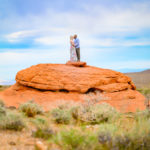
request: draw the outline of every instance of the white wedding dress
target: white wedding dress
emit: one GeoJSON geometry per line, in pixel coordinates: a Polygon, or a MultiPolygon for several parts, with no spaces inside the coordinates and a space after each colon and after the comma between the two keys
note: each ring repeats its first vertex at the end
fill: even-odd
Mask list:
{"type": "Polygon", "coordinates": [[[77,56],[76,51],[74,46],[72,46],[73,41],[70,41],[70,61],[72,62],[76,62],[77,60],[77,56]]]}

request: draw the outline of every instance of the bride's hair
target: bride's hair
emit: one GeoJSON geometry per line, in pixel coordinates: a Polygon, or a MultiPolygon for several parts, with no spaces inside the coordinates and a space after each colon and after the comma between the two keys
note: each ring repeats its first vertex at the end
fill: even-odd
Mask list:
{"type": "Polygon", "coordinates": [[[71,40],[75,39],[74,38],[71,34],[70,39],[71,40]]]}

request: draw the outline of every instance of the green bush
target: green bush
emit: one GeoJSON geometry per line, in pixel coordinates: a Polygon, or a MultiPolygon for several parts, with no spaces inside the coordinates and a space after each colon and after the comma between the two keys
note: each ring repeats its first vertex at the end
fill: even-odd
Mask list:
{"type": "Polygon", "coordinates": [[[120,150],[134,150],[133,147],[133,142],[129,135],[128,135],[123,132],[120,134],[116,134],[116,132],[113,136],[112,132],[104,131],[106,132],[100,132],[98,136],[98,140],[101,145],[101,149],[104,150],[108,149],[109,150],[109,149],[120,150]]]}
{"type": "Polygon", "coordinates": [[[72,114],[73,118],[84,123],[89,124],[96,124],[104,122],[107,122],[111,120],[117,116],[118,112],[113,107],[106,103],[102,103],[102,104],[89,105],[88,107],[83,105],[77,106],[79,107],[74,107],[72,110],[72,114]]]}
{"type": "Polygon", "coordinates": [[[86,132],[86,133],[76,129],[70,129],[68,130],[60,131],[58,134],[53,136],[51,140],[53,142],[59,146],[60,146],[62,150],[99,150],[100,148],[100,144],[98,142],[97,135],[95,134],[90,133],[86,132]]]}
{"type": "Polygon", "coordinates": [[[102,149],[111,149],[112,145],[112,135],[108,132],[101,132],[100,134],[99,132],[98,139],[98,140],[101,145],[102,149]]]}
{"type": "Polygon", "coordinates": [[[0,106],[0,117],[4,115],[6,115],[6,109],[4,107],[0,106]]]}
{"type": "Polygon", "coordinates": [[[33,121],[35,125],[36,123],[37,127],[39,125],[44,125],[48,124],[47,120],[44,118],[37,116],[39,117],[36,117],[34,121],[33,121]]]}
{"type": "MultiPolygon", "coordinates": [[[[108,149],[125,150],[149,150],[150,148],[150,125],[149,127],[150,120],[141,120],[139,121],[133,123],[135,123],[134,126],[133,126],[128,129],[124,128],[126,127],[121,128],[119,124],[117,127],[117,125],[103,124],[99,126],[100,132],[99,130],[98,136],[98,140],[101,145],[102,148],[100,149],[104,150],[108,149]]],[[[130,126],[130,124],[126,124],[126,126],[130,126]]]]}
{"type": "Polygon", "coordinates": [[[13,130],[17,131],[21,131],[25,126],[25,124],[23,120],[20,115],[19,115],[15,113],[8,113],[4,116],[0,117],[0,128],[3,129],[13,130]]]}
{"type": "Polygon", "coordinates": [[[36,131],[35,130],[32,134],[33,136],[38,138],[49,139],[51,136],[52,138],[53,133],[54,134],[53,130],[50,129],[46,127],[42,128],[37,128],[36,131]]]}
{"type": "Polygon", "coordinates": [[[36,127],[36,130],[32,132],[32,136],[39,138],[48,139],[54,134],[53,130],[51,130],[49,123],[46,117],[45,119],[43,116],[38,116],[33,119],[35,120],[32,120],[32,121],[36,127]]]}
{"type": "Polygon", "coordinates": [[[66,105],[62,105],[57,108],[53,109],[51,112],[52,117],[54,121],[54,122],[62,124],[68,124],[72,122],[70,121],[76,120],[76,122],[80,122],[86,124],[98,124],[103,122],[107,122],[113,120],[119,113],[111,106],[109,104],[103,103],[104,104],[86,105],[82,104],[74,107],[70,107],[66,105]]]}
{"type": "Polygon", "coordinates": [[[0,99],[0,106],[4,107],[5,105],[4,101],[0,99]]]}
{"type": "Polygon", "coordinates": [[[134,113],[134,116],[137,121],[140,120],[148,120],[150,117],[150,110],[148,109],[146,109],[142,111],[138,111],[134,113]]]}
{"type": "Polygon", "coordinates": [[[54,143],[59,146],[62,150],[111,150],[109,149],[116,150],[149,150],[150,148],[150,129],[149,124],[150,122],[144,122],[144,124],[142,123],[136,124],[132,130],[128,131],[124,129],[118,129],[117,126],[105,124],[100,125],[100,130],[97,134],[96,132],[92,130],[92,131],[86,129],[83,131],[79,129],[70,129],[61,131],[54,135],[50,138],[50,142],[54,143]]]}
{"type": "Polygon", "coordinates": [[[150,88],[143,88],[139,89],[136,89],[146,97],[145,102],[146,107],[149,109],[150,109],[150,88]]]}
{"type": "Polygon", "coordinates": [[[27,115],[29,117],[33,117],[38,114],[42,114],[43,112],[43,111],[42,107],[32,101],[28,101],[30,102],[27,102],[23,104],[22,103],[19,107],[19,111],[26,113],[24,114],[27,115]]]}
{"type": "Polygon", "coordinates": [[[41,116],[36,116],[35,118],[31,120],[31,121],[36,128],[37,129],[44,129],[47,128],[45,129],[49,128],[49,121],[47,120],[48,119],[41,116]]]}
{"type": "Polygon", "coordinates": [[[69,124],[72,118],[70,110],[64,108],[58,107],[60,108],[56,108],[51,111],[51,114],[54,122],[60,124],[69,124]]]}
{"type": "Polygon", "coordinates": [[[146,96],[150,94],[150,88],[144,88],[140,89],[137,89],[138,91],[142,93],[142,94],[146,96]]]}

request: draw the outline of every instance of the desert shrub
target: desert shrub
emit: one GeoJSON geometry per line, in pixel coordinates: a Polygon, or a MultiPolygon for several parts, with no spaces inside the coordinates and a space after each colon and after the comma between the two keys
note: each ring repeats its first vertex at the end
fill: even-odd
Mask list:
{"type": "Polygon", "coordinates": [[[102,150],[111,149],[113,148],[113,141],[114,137],[118,131],[118,126],[113,123],[103,123],[99,125],[99,130],[96,132],[98,132],[98,136],[97,136],[99,144],[101,145],[101,148],[102,150]]]}
{"type": "Polygon", "coordinates": [[[51,112],[52,117],[54,121],[54,122],[64,124],[68,124],[74,120],[76,120],[76,122],[80,122],[86,124],[96,124],[104,122],[107,122],[113,120],[118,114],[118,112],[111,106],[108,104],[104,103],[102,104],[86,105],[82,104],[78,105],[73,107],[73,106],[69,108],[70,107],[66,105],[62,105],[57,108],[53,109],[51,112]]]}
{"type": "Polygon", "coordinates": [[[51,111],[51,114],[54,122],[60,124],[69,124],[72,118],[70,110],[65,108],[59,107],[54,109],[51,111]]]}
{"type": "Polygon", "coordinates": [[[48,138],[52,137],[53,133],[54,134],[53,130],[47,127],[42,127],[44,128],[39,127],[34,131],[33,131],[32,135],[37,138],[50,139],[48,138]]]}
{"type": "Polygon", "coordinates": [[[146,109],[142,111],[138,111],[134,113],[134,116],[137,121],[144,120],[148,120],[150,117],[150,110],[148,109],[146,109]]]}
{"type": "Polygon", "coordinates": [[[4,107],[0,106],[0,117],[4,115],[6,115],[6,109],[4,107]]]}
{"type": "Polygon", "coordinates": [[[126,123],[123,127],[119,124],[107,122],[96,125],[98,128],[93,129],[94,125],[83,126],[89,128],[83,128],[83,130],[80,130],[80,128],[72,129],[72,128],[67,130],[65,129],[50,137],[50,141],[54,143],[59,146],[62,150],[91,150],[110,150],[108,149],[117,150],[146,150],[150,149],[150,128],[149,123],[150,125],[150,120],[149,118],[142,120],[138,121],[134,121],[134,125],[131,126],[131,122],[127,124],[126,123]],[[90,126],[91,128],[88,127],[90,126]]]}
{"type": "Polygon", "coordinates": [[[2,91],[10,87],[9,85],[0,85],[0,91],[2,91]]]}
{"type": "Polygon", "coordinates": [[[42,107],[32,101],[28,101],[30,102],[27,102],[23,104],[22,103],[19,107],[19,111],[26,113],[24,114],[27,115],[29,117],[33,117],[38,114],[42,114],[43,112],[43,111],[42,107]]]}
{"type": "Polygon", "coordinates": [[[0,128],[3,129],[13,130],[17,131],[21,131],[25,126],[25,124],[23,120],[19,114],[13,113],[8,113],[4,116],[0,117],[0,128]]]}
{"type": "Polygon", "coordinates": [[[0,99],[0,106],[2,107],[6,106],[5,105],[4,101],[0,99]]]}
{"type": "Polygon", "coordinates": [[[150,95],[150,88],[143,88],[139,89],[136,89],[140,92],[144,95],[146,95],[144,96],[150,95]]]}
{"type": "Polygon", "coordinates": [[[33,122],[37,125],[46,125],[48,123],[46,119],[38,116],[38,118],[37,116],[33,122]]]}
{"type": "Polygon", "coordinates": [[[146,98],[145,103],[146,107],[150,109],[150,88],[142,88],[137,90],[142,93],[146,98]]]}
{"type": "Polygon", "coordinates": [[[47,120],[48,119],[43,116],[36,116],[36,117],[31,119],[30,121],[32,122],[36,129],[44,129],[47,128],[45,129],[49,128],[49,121],[47,120]]]}
{"type": "Polygon", "coordinates": [[[95,134],[86,132],[86,133],[76,129],[68,129],[70,130],[66,130],[58,132],[57,135],[53,136],[52,141],[56,144],[61,147],[62,150],[99,150],[100,146],[100,144],[98,142],[97,135],[95,134]]]}
{"type": "Polygon", "coordinates": [[[32,132],[32,136],[39,138],[47,139],[51,137],[52,136],[54,132],[53,131],[49,125],[49,123],[47,119],[47,118],[44,117],[46,116],[36,116],[35,118],[30,121],[35,125],[36,129],[33,131],[32,132]]]}
{"type": "Polygon", "coordinates": [[[133,149],[143,149],[145,150],[150,149],[150,128],[149,123],[150,125],[150,120],[148,119],[142,119],[144,120],[139,120],[135,125],[131,131],[129,132],[131,140],[131,146],[129,146],[133,149]]]}
{"type": "Polygon", "coordinates": [[[128,135],[125,133],[124,132],[119,134],[120,135],[114,135],[113,138],[106,132],[107,133],[100,134],[98,137],[100,143],[102,148],[100,149],[104,150],[108,149],[121,150],[149,150],[150,148],[150,139],[149,135],[145,134],[146,135],[136,136],[132,137],[131,135],[128,135]]]}
{"type": "MultiPolygon", "coordinates": [[[[104,130],[98,133],[99,134],[87,131],[89,130],[83,132],[78,129],[74,129],[64,130],[59,132],[55,135],[51,137],[51,142],[53,142],[59,146],[62,150],[110,150],[108,149],[117,150],[146,150],[150,149],[150,132],[146,132],[135,133],[135,131],[137,132],[137,127],[134,128],[134,129],[129,132],[124,130],[118,131],[104,130]]],[[[141,132],[142,128],[142,126],[140,130],[141,132]]]]}
{"type": "Polygon", "coordinates": [[[113,148],[116,149],[120,149],[118,150],[123,149],[130,149],[131,147],[132,142],[131,138],[127,135],[117,135],[114,137],[113,144],[113,148]]]}
{"type": "Polygon", "coordinates": [[[72,108],[72,114],[73,118],[84,123],[89,124],[96,124],[104,122],[107,122],[111,120],[116,116],[117,116],[118,112],[111,106],[108,104],[104,103],[102,104],[98,104],[86,106],[87,105],[81,105],[77,107],[72,108]]]}
{"type": "MultiPolygon", "coordinates": [[[[135,124],[130,129],[128,128],[122,128],[118,125],[119,126],[112,124],[113,125],[106,123],[108,124],[102,124],[99,126],[100,130],[98,134],[98,140],[101,145],[102,148],[100,149],[104,150],[108,149],[123,150],[146,150],[150,149],[150,128],[149,126],[150,120],[144,120],[142,121],[134,122],[135,124]]],[[[130,126],[130,124],[126,124],[126,126],[130,126]]]]}
{"type": "Polygon", "coordinates": [[[102,149],[111,149],[112,145],[112,135],[108,132],[100,132],[98,136],[98,140],[101,145],[102,149]]]}
{"type": "Polygon", "coordinates": [[[7,109],[12,110],[16,110],[16,107],[14,106],[10,106],[8,107],[7,108],[7,109]]]}

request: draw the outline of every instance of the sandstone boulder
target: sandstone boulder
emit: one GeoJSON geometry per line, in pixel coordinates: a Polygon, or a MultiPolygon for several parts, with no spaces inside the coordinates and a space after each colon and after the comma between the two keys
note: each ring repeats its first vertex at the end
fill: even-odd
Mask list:
{"type": "Polygon", "coordinates": [[[32,66],[29,68],[19,71],[16,76],[16,80],[19,84],[41,90],[49,90],[56,91],[65,90],[69,92],[72,92],[85,93],[92,89],[96,89],[102,92],[114,92],[121,91],[129,89],[135,90],[135,87],[130,78],[119,72],[114,71],[106,69],[98,68],[89,66],[81,67],[75,67],[78,65],[72,66],[74,65],[56,64],[38,64],[40,65],[32,66]]]}
{"type": "Polygon", "coordinates": [[[72,100],[76,102],[82,102],[86,98],[90,97],[91,93],[95,95],[100,102],[106,102],[110,104],[122,112],[135,111],[138,109],[142,110],[146,108],[144,104],[145,97],[135,90],[137,89],[132,82],[130,78],[119,72],[113,71],[114,70],[105,69],[89,66],[84,62],[76,62],[72,63],[67,61],[67,64],[41,64],[32,66],[29,68],[19,71],[16,76],[16,84],[0,94],[0,98],[1,97],[5,100],[8,105],[18,106],[19,104],[28,100],[34,99],[38,103],[44,106],[46,110],[51,108],[51,106],[59,103],[63,100],[68,101],[72,100]]]}

